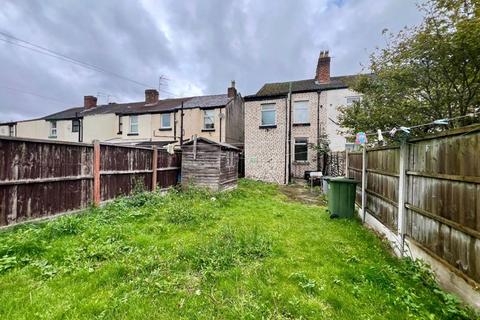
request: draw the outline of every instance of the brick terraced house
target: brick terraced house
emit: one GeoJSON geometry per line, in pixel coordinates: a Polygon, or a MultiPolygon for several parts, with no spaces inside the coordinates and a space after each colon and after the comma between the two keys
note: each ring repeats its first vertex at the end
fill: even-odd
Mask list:
{"type": "Polygon", "coordinates": [[[90,143],[94,140],[124,145],[162,146],[171,143],[178,144],[189,139],[194,135],[207,138],[217,142],[223,142],[242,147],[244,140],[244,105],[242,95],[236,91],[234,80],[227,90],[227,94],[210,95],[168,99],[159,99],[159,92],[154,89],[145,89],[145,101],[122,103],[110,103],[106,105],[97,105],[97,98],[93,96],[84,96],[84,106],[71,108],[37,119],[13,122],[0,124],[0,135],[27,138],[45,139],[72,142],[85,142],[90,143]]]}
{"type": "Polygon", "coordinates": [[[266,84],[254,95],[245,96],[245,177],[282,184],[288,183],[291,177],[298,178],[304,178],[305,172],[320,170],[322,166],[322,160],[317,155],[317,151],[311,147],[326,137],[330,143],[330,148],[333,152],[344,151],[346,147],[346,141],[341,133],[342,129],[337,124],[338,106],[349,105],[361,98],[358,93],[350,89],[348,83],[357,76],[330,76],[330,63],[331,59],[327,51],[322,51],[319,57],[315,77],[311,79],[266,84]]]}

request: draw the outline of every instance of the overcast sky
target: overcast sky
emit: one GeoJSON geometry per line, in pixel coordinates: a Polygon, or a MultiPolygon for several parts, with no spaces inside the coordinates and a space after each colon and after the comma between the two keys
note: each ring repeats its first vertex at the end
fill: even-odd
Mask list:
{"type": "MultiPolygon", "coordinates": [[[[386,43],[381,31],[386,28],[394,32],[404,27],[418,24],[421,18],[413,0],[316,0],[306,1],[274,0],[266,1],[244,0],[229,1],[225,0],[183,1],[179,0],[108,1],[90,0],[75,1],[41,0],[2,0],[0,12],[0,31],[75,59],[88,63],[149,86],[158,87],[160,75],[169,79],[161,81],[161,98],[176,96],[225,93],[232,79],[236,80],[237,86],[243,95],[255,93],[263,83],[313,78],[319,51],[328,49],[332,58],[332,75],[354,74],[362,71],[362,65],[368,65],[368,55],[377,47],[381,47],[386,43]]],[[[83,105],[83,95],[98,95],[99,103],[143,100],[145,87],[108,74],[91,70],[19,46],[28,44],[9,39],[18,45],[0,41],[0,121],[19,120],[42,116],[70,107],[83,105]]]]}

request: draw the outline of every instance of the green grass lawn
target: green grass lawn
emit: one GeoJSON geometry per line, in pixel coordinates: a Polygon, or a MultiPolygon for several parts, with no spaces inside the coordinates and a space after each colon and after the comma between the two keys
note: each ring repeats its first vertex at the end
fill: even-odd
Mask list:
{"type": "Polygon", "coordinates": [[[461,309],[455,299],[435,287],[429,273],[415,263],[393,258],[379,239],[357,221],[331,220],[322,207],[291,201],[273,185],[243,180],[236,191],[213,195],[201,190],[173,191],[165,195],[145,193],[117,200],[99,209],[89,209],[83,215],[66,216],[44,223],[23,225],[0,233],[0,319],[266,319],[470,319],[476,317],[471,310],[461,309]]]}

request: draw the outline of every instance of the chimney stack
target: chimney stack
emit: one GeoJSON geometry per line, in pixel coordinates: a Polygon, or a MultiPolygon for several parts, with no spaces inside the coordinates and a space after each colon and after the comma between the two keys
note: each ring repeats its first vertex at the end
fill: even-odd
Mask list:
{"type": "Polygon", "coordinates": [[[95,108],[97,105],[97,97],[93,96],[84,96],[84,108],[86,109],[95,108]]]}
{"type": "Polygon", "coordinates": [[[229,87],[227,91],[227,95],[229,98],[233,98],[236,97],[237,93],[237,91],[235,87],[235,80],[232,80],[231,82],[231,86],[229,87]]]}
{"type": "Polygon", "coordinates": [[[146,89],[145,92],[145,103],[148,104],[156,104],[159,100],[159,92],[155,89],[146,89]]]}
{"type": "Polygon", "coordinates": [[[330,82],[330,62],[329,51],[321,51],[318,60],[315,79],[320,83],[326,83],[330,82]]]}

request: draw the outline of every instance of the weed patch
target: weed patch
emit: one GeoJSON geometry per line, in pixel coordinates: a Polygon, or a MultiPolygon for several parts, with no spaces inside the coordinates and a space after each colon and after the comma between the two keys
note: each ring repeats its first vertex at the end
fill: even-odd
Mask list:
{"type": "Polygon", "coordinates": [[[213,235],[208,242],[198,247],[194,247],[184,251],[179,255],[179,259],[188,261],[192,268],[197,271],[201,271],[207,274],[217,271],[227,270],[244,262],[268,257],[272,252],[272,242],[269,236],[261,232],[256,227],[252,230],[239,229],[235,230],[231,227],[222,230],[218,233],[213,235]]]}

